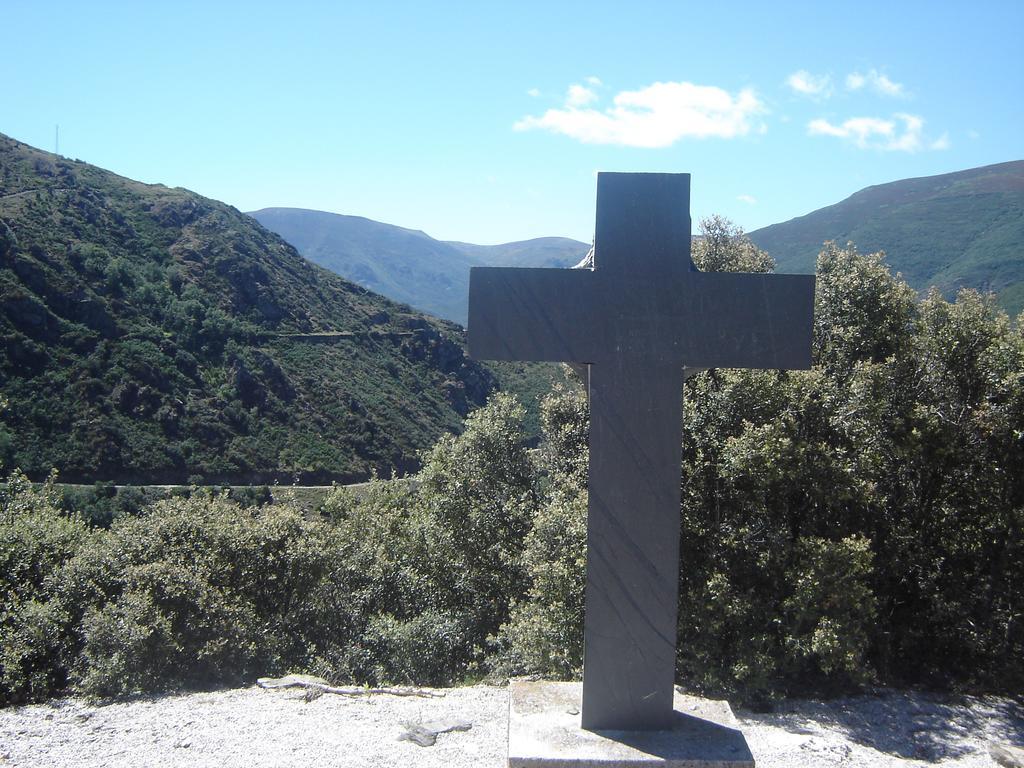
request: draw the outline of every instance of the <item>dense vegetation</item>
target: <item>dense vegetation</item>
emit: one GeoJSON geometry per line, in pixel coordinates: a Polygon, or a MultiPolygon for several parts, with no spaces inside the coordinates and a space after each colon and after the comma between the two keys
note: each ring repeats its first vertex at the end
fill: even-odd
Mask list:
{"type": "Polygon", "coordinates": [[[184,190],[137,183],[81,162],[67,160],[0,135],[0,390],[10,402],[0,440],[0,459],[40,480],[56,465],[66,480],[150,483],[340,481],[417,466],[418,454],[445,432],[460,430],[463,417],[496,387],[492,373],[464,356],[461,329],[384,299],[305,261],[291,247],[233,208],[184,190]]]}
{"type": "MultiPolygon", "coordinates": [[[[828,245],[819,258],[813,370],[805,372],[711,370],[692,376],[685,385],[678,677],[688,687],[757,701],[792,692],[842,690],[868,681],[1019,692],[1024,681],[1024,335],[988,297],[964,290],[953,304],[935,294],[922,301],[880,259],[828,245]]],[[[488,674],[535,673],[565,678],[581,672],[588,410],[579,389],[559,388],[545,399],[541,450],[527,452],[522,408],[504,394],[470,416],[460,437],[444,436],[426,456],[416,484],[377,483],[362,497],[338,488],[312,519],[282,503],[246,508],[220,496],[169,499],[96,530],[58,509],[49,487],[33,490],[17,472],[0,492],[0,700],[43,698],[70,685],[98,695],[230,682],[302,668],[340,681],[446,683],[488,674]]],[[[771,260],[723,221],[709,221],[693,256],[704,269],[771,269],[771,260]]]]}
{"type": "Polygon", "coordinates": [[[378,481],[364,497],[339,488],[313,519],[288,503],[245,508],[225,496],[199,495],[161,500],[137,514],[116,516],[109,529],[91,527],[62,511],[53,484],[35,487],[16,470],[0,491],[0,701],[40,699],[71,685],[98,696],[241,681],[260,674],[303,668],[339,679],[447,682],[469,673],[490,633],[496,632],[507,615],[509,595],[524,590],[525,572],[519,561],[531,513],[540,499],[535,469],[525,448],[521,409],[510,395],[498,395],[488,408],[473,413],[462,436],[443,438],[428,455],[417,486],[378,481]]]}
{"type": "Polygon", "coordinates": [[[682,559],[681,635],[701,638],[680,653],[683,677],[708,685],[754,692],[788,690],[824,679],[928,684],[971,683],[1014,691],[1024,683],[1024,363],[1022,318],[1013,326],[991,297],[964,289],[951,304],[935,291],[919,303],[910,286],[890,273],[880,254],[864,255],[828,244],[818,258],[813,371],[711,371],[693,378],[686,387],[682,559]]]}
{"type": "Polygon", "coordinates": [[[777,258],[780,272],[812,272],[822,243],[831,239],[843,244],[851,240],[866,251],[885,250],[890,266],[901,273],[913,289],[924,292],[934,285],[949,299],[963,286],[996,293],[1000,305],[1012,316],[1024,308],[1024,161],[1014,161],[942,175],[904,180],[866,188],[841,202],[797,218],[752,232],[751,240],[777,258]]]}

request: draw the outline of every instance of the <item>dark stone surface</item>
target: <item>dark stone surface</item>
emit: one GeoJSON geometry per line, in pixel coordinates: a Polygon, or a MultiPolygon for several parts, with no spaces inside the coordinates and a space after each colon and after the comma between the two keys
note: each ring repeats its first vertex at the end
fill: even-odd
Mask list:
{"type": "Polygon", "coordinates": [[[813,304],[813,276],[686,272],[660,279],[645,279],[628,275],[603,275],[598,249],[596,270],[509,268],[473,268],[471,272],[468,341],[471,356],[481,359],[563,361],[601,363],[626,356],[641,360],[673,362],[690,367],[808,368],[810,364],[810,338],[813,304]]]}
{"type": "Polygon", "coordinates": [[[481,359],[566,361],[590,364],[591,415],[585,646],[582,724],[585,729],[656,730],[671,727],[676,633],[682,380],[684,367],[810,368],[814,278],[806,276],[700,273],[690,260],[689,174],[599,174],[594,270],[479,268],[471,269],[468,343],[471,356],[481,359]]]}

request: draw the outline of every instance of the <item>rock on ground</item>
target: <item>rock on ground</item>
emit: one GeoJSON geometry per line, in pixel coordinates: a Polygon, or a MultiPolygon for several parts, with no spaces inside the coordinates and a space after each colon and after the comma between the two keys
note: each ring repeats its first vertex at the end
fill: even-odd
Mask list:
{"type": "MultiPolygon", "coordinates": [[[[306,703],[301,692],[251,688],[144,698],[99,707],[76,698],[0,710],[0,765],[73,767],[128,766],[169,768],[279,766],[353,767],[494,768],[504,767],[507,732],[507,688],[474,686],[446,690],[443,698],[412,698],[381,695],[350,698],[326,694],[306,703]],[[435,745],[425,748],[400,738],[410,724],[469,720],[471,729],[438,734],[435,745]]],[[[769,714],[736,712],[759,768],[831,768],[835,766],[895,767],[937,765],[947,768],[971,768],[997,765],[989,753],[990,745],[1024,747],[1024,702],[995,697],[954,699],[915,693],[884,691],[874,695],[828,701],[791,701],[769,714]]]]}

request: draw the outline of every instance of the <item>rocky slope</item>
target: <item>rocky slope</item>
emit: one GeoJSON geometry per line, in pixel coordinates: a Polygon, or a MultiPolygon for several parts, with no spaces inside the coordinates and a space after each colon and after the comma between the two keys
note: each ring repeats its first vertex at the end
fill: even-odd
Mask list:
{"type": "Polygon", "coordinates": [[[442,432],[459,429],[462,416],[496,386],[492,374],[464,356],[461,329],[384,298],[303,259],[291,246],[234,208],[183,189],[141,184],[90,165],[42,152],[0,134],[0,391],[9,403],[0,417],[0,459],[5,467],[20,466],[37,478],[57,466],[66,480],[140,482],[327,482],[365,477],[372,469],[407,468],[442,432]]]}

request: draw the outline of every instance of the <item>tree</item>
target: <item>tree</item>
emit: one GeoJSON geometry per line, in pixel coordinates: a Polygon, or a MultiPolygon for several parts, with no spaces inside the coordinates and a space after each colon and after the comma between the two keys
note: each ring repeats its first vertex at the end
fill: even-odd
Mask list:
{"type": "Polygon", "coordinates": [[[775,271],[775,261],[768,253],[759,249],[740,228],[722,216],[714,215],[699,221],[700,236],[693,243],[691,256],[698,269],[709,272],[750,272],[763,273],[775,271]]]}
{"type": "Polygon", "coordinates": [[[524,541],[522,559],[529,586],[512,604],[508,619],[493,642],[491,664],[504,675],[538,674],[561,679],[572,679],[581,675],[583,659],[583,628],[586,549],[588,441],[589,416],[586,396],[580,388],[556,387],[542,402],[541,418],[544,437],[540,449],[540,467],[546,478],[543,499],[532,520],[532,526],[524,541]]]}
{"type": "Polygon", "coordinates": [[[523,593],[526,583],[521,559],[523,543],[539,500],[535,468],[527,452],[523,423],[526,413],[514,396],[499,393],[467,419],[465,431],[457,437],[443,437],[425,456],[417,502],[417,533],[430,557],[425,562],[438,606],[464,615],[469,644],[482,647],[487,636],[496,632],[507,616],[509,602],[523,593]]]}

